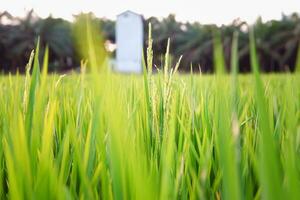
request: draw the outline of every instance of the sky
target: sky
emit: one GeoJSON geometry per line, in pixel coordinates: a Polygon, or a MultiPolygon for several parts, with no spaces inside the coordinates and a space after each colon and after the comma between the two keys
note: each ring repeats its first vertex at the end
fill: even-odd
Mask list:
{"type": "Polygon", "coordinates": [[[0,12],[6,10],[15,16],[24,16],[26,12],[33,8],[35,12],[41,17],[46,18],[50,13],[54,17],[60,17],[72,21],[73,19],[73,14],[77,14],[81,12],[92,12],[98,17],[103,17],[115,19],[116,15],[126,10],[131,10],[147,17],[152,16],[160,17],[165,17],[172,13],[176,15],[176,19],[183,21],[188,21],[192,22],[197,21],[203,24],[214,23],[219,25],[223,24],[227,24],[238,18],[252,24],[256,20],[258,16],[261,16],[264,21],[272,19],[281,19],[282,13],[286,14],[290,14],[294,12],[300,12],[300,0],[144,0],[71,0],[50,0],[46,1],[40,0],[0,0],[1,3],[0,12]]]}

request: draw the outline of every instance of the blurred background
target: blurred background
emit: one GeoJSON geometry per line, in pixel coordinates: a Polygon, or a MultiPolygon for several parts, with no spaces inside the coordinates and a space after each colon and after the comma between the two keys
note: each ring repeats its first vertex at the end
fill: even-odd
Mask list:
{"type": "Polygon", "coordinates": [[[50,55],[49,71],[53,72],[64,73],[69,71],[78,70],[80,63],[73,32],[74,25],[81,15],[92,15],[93,20],[97,22],[102,33],[106,50],[111,56],[113,62],[116,50],[115,37],[115,23],[117,14],[129,9],[142,15],[144,24],[144,48],[146,50],[148,34],[148,24],[152,23],[152,30],[154,57],[154,63],[158,68],[162,65],[168,37],[171,41],[170,51],[172,60],[176,62],[179,56],[184,55],[179,69],[183,72],[189,72],[192,65],[194,72],[200,71],[210,73],[214,72],[213,65],[213,55],[212,30],[219,29],[221,33],[225,56],[225,63],[230,67],[230,54],[232,37],[234,32],[239,32],[239,67],[241,72],[246,73],[250,71],[248,26],[254,26],[257,45],[257,49],[261,70],[265,72],[281,72],[294,71],[296,63],[300,63],[300,20],[297,0],[279,0],[275,2],[270,0],[260,1],[242,1],[232,0],[220,1],[216,0],[204,1],[189,0],[183,1],[124,1],[95,1],[89,0],[85,1],[79,0],[69,1],[65,0],[46,2],[34,0],[29,1],[13,0],[5,3],[0,9],[0,73],[7,73],[24,72],[30,53],[34,48],[38,36],[40,36],[42,49],[41,55],[45,46],[49,45],[50,55]]]}

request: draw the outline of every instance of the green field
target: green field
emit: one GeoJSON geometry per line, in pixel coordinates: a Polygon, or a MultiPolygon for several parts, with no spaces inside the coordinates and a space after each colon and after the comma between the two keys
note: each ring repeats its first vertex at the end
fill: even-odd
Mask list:
{"type": "Polygon", "coordinates": [[[253,74],[245,75],[237,75],[237,36],[233,41],[231,74],[226,74],[220,39],[216,33],[214,44],[215,75],[204,75],[198,74],[180,75],[176,73],[178,65],[170,67],[169,49],[168,45],[163,68],[156,74],[152,75],[152,63],[153,55],[150,35],[145,67],[143,75],[123,75],[111,73],[104,67],[105,61],[101,60],[101,51],[93,45],[98,43],[87,25],[87,38],[84,51],[89,62],[83,62],[81,74],[55,75],[47,75],[48,61],[47,50],[41,65],[41,73],[38,56],[32,56],[27,67],[26,75],[17,75],[0,76],[0,199],[116,199],[225,199],[229,200],[242,199],[300,199],[300,74],[260,75],[255,49],[254,36],[250,36],[251,61],[253,74]]]}
{"type": "Polygon", "coordinates": [[[231,76],[178,75],[168,76],[158,75],[144,79],[143,77],[115,75],[100,75],[96,82],[91,75],[46,76],[43,72],[40,76],[14,76],[0,77],[0,131],[1,135],[0,152],[0,189],[1,199],[8,197],[12,199],[66,199],[70,198],[87,199],[170,199],[261,199],[295,199],[299,198],[300,158],[300,75],[263,75],[264,85],[263,91],[256,85],[253,75],[239,76],[234,84],[231,76]]]}

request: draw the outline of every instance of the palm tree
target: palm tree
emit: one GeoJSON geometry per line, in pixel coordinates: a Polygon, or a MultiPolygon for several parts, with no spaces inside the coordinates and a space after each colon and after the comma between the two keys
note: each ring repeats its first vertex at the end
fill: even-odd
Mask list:
{"type": "Polygon", "coordinates": [[[201,25],[198,23],[192,23],[194,24],[187,23],[184,28],[185,31],[180,35],[178,37],[178,46],[176,50],[176,54],[178,55],[182,54],[184,58],[182,65],[187,71],[192,63],[198,70],[200,66],[202,71],[210,71],[212,64],[212,50],[213,52],[212,43],[212,36],[211,31],[214,26],[208,25],[201,25]]]}
{"type": "Polygon", "coordinates": [[[36,34],[40,36],[41,40],[41,46],[45,46],[48,45],[50,54],[50,60],[54,60],[57,61],[49,66],[51,70],[56,70],[59,68],[70,68],[74,62],[74,50],[72,38],[71,27],[70,23],[62,19],[55,19],[50,16],[43,20],[39,20],[36,25],[37,29],[37,33],[36,34]]]}
{"type": "Polygon", "coordinates": [[[30,11],[24,19],[14,18],[14,21],[16,21],[16,25],[6,25],[6,32],[2,36],[3,45],[7,51],[5,54],[6,59],[10,60],[9,67],[10,70],[15,71],[17,68],[23,71],[26,64],[28,58],[32,49],[34,49],[34,38],[36,26],[35,27],[34,22],[38,19],[33,16],[33,11],[30,11]]]}

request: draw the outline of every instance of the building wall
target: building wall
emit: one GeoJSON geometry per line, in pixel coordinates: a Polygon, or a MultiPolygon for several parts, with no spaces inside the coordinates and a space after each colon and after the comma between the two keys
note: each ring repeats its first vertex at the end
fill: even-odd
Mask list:
{"type": "Polygon", "coordinates": [[[116,27],[116,31],[117,53],[116,58],[117,56],[117,61],[116,70],[120,72],[137,73],[142,73],[142,59],[143,37],[143,24],[141,16],[131,12],[127,11],[119,15],[117,19],[116,27]]]}

